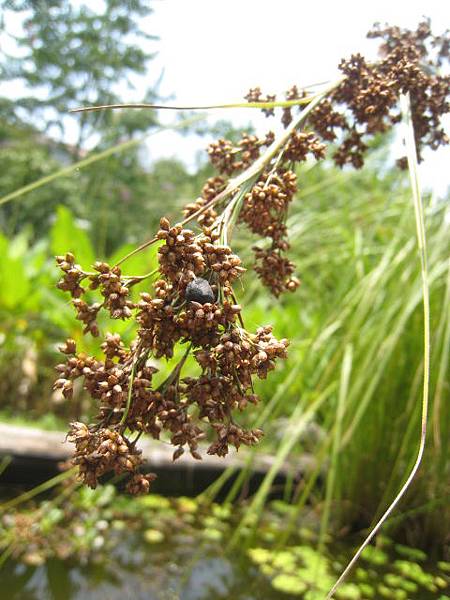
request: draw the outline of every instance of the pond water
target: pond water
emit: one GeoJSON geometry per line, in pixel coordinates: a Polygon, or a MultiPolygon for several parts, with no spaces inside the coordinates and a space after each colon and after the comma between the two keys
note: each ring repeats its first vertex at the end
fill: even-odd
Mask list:
{"type": "MultiPolygon", "coordinates": [[[[317,524],[300,514],[292,535],[281,544],[280,539],[293,507],[280,501],[272,501],[260,516],[243,526],[241,509],[233,505],[218,504],[185,497],[170,498],[154,495],[131,499],[119,494],[113,486],[104,486],[94,491],[84,488],[74,489],[63,503],[64,494],[12,511],[0,518],[0,561],[8,556],[0,570],[0,600],[287,600],[297,598],[304,600],[322,600],[342,571],[360,540],[353,538],[345,543],[328,540],[327,545],[318,553],[317,524]],[[229,543],[232,538],[236,541],[230,549],[229,543]]],[[[335,596],[336,600],[450,600],[450,562],[431,563],[423,550],[403,546],[382,535],[375,545],[365,550],[357,567],[335,596]]]]}
{"type": "Polygon", "coordinates": [[[178,539],[176,548],[151,548],[143,547],[137,536],[126,536],[112,551],[107,564],[81,566],[53,559],[44,565],[34,567],[11,563],[5,566],[8,571],[2,574],[0,598],[15,600],[132,600],[204,600],[221,599],[252,600],[264,597],[269,600],[288,597],[273,590],[251,564],[235,564],[224,556],[216,555],[193,557],[196,552],[194,539],[178,539]]]}
{"type": "MultiPolygon", "coordinates": [[[[275,589],[257,566],[237,551],[233,556],[221,554],[219,548],[207,544],[200,547],[194,537],[181,533],[172,538],[170,545],[154,543],[150,545],[143,543],[140,533],[121,532],[110,551],[107,558],[103,557],[97,565],[94,560],[84,565],[75,564],[68,560],[49,559],[45,564],[33,567],[10,561],[4,565],[1,575],[0,598],[11,600],[220,600],[287,600],[291,598],[325,598],[322,590],[313,595],[293,594],[275,589]]],[[[419,585],[405,573],[401,578],[403,582],[396,582],[389,566],[372,565],[366,570],[359,567],[357,581],[363,571],[367,590],[373,589],[373,595],[363,595],[364,590],[353,584],[347,585],[343,594],[339,593],[336,597],[351,600],[370,598],[412,599],[416,600],[449,599],[443,588],[432,591],[423,585],[419,585]],[[408,584],[413,591],[407,592],[408,584]]],[[[441,574],[437,576],[449,586],[450,580],[441,574]]]]}

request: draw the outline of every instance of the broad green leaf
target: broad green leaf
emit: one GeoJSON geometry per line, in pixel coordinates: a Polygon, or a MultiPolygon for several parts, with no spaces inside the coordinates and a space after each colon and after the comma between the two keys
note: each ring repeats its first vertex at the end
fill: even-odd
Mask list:
{"type": "Polygon", "coordinates": [[[65,207],[59,206],[57,210],[57,217],[51,231],[51,250],[56,255],[64,254],[69,251],[75,254],[76,262],[86,269],[90,269],[95,260],[95,254],[87,233],[77,226],[71,212],[65,207]]]}
{"type": "MultiPolygon", "coordinates": [[[[7,254],[2,254],[0,261],[0,305],[9,309],[16,308],[26,300],[30,292],[30,282],[26,275],[23,263],[20,258],[12,258],[7,254]]],[[[21,309],[25,308],[21,305],[21,309]]]]}

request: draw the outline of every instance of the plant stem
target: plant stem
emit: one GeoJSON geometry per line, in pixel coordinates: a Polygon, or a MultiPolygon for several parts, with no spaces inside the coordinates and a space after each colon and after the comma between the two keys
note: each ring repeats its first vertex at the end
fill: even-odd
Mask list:
{"type": "Polygon", "coordinates": [[[309,96],[293,100],[277,101],[266,101],[244,102],[230,103],[211,105],[185,105],[181,106],[173,105],[165,105],[142,103],[135,103],[113,104],[83,107],[70,110],[69,113],[82,113],[99,111],[109,109],[141,109],[164,110],[179,110],[183,111],[192,110],[205,110],[220,109],[237,108],[266,109],[294,107],[299,105],[308,104],[317,94],[312,94],[309,96]]]}
{"type": "Polygon", "coordinates": [[[74,475],[78,467],[74,467],[59,474],[51,479],[16,497],[6,502],[0,506],[0,513],[14,507],[23,502],[29,500],[39,494],[50,489],[65,480],[74,475]]]}

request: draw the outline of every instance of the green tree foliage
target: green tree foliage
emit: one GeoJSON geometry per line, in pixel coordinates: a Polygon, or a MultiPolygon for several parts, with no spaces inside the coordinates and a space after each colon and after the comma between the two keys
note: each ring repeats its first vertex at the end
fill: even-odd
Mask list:
{"type": "MultiPolygon", "coordinates": [[[[39,116],[49,126],[56,126],[63,132],[68,122],[67,111],[76,107],[96,104],[117,103],[122,100],[118,92],[118,85],[126,83],[131,88],[136,76],[148,76],[148,65],[154,54],[144,49],[150,40],[157,38],[142,31],[141,22],[152,13],[147,3],[140,0],[105,0],[98,11],[91,9],[88,3],[77,3],[66,0],[35,1],[31,0],[3,0],[5,33],[14,39],[17,49],[15,55],[4,55],[1,65],[3,81],[20,81],[29,93],[14,101],[14,113],[34,119],[39,116]],[[23,33],[15,34],[18,20],[22,19],[23,33]]],[[[154,113],[148,112],[138,117],[127,115],[118,118],[109,111],[98,113],[86,113],[76,119],[78,134],[75,151],[73,157],[77,159],[86,141],[94,134],[100,134],[114,129],[117,137],[144,130],[155,123],[154,113]]],[[[156,97],[149,87],[143,101],[150,101],[156,97]]]]}
{"type": "MultiPolygon", "coordinates": [[[[70,163],[128,140],[149,130],[157,124],[155,111],[107,111],[69,115],[69,109],[85,105],[120,102],[127,85],[132,88],[138,77],[148,77],[152,53],[147,50],[155,37],[143,31],[146,20],[152,12],[149,3],[138,0],[123,2],[107,0],[93,9],[90,5],[69,0],[56,0],[37,2],[29,0],[0,0],[3,11],[3,35],[12,38],[14,51],[0,59],[0,83],[16,82],[25,90],[21,98],[0,98],[0,158],[4,169],[0,184],[0,197],[56,171],[70,163]],[[74,145],[54,141],[55,137],[66,140],[69,120],[71,135],[76,132],[74,145]]],[[[62,204],[70,208],[76,216],[84,219],[91,232],[97,254],[105,256],[124,241],[138,241],[151,224],[145,221],[149,214],[147,207],[150,197],[148,177],[137,149],[129,149],[93,167],[33,192],[19,202],[2,206],[0,212],[0,226],[7,235],[15,235],[25,226],[32,225],[35,239],[46,235],[54,217],[55,207],[62,204]]],[[[156,100],[157,94],[149,88],[143,97],[134,100],[147,102],[156,100]]]]}
{"type": "MultiPolygon", "coordinates": [[[[3,36],[12,38],[14,50],[0,58],[0,84],[19,83],[24,92],[20,98],[0,98],[0,162],[4,167],[0,181],[0,198],[57,171],[68,164],[119,144],[151,130],[157,123],[156,112],[127,110],[69,114],[69,109],[81,106],[121,102],[128,83],[131,87],[138,77],[149,79],[153,54],[147,50],[156,38],[143,31],[151,28],[149,3],[139,0],[107,0],[92,7],[89,3],[66,0],[35,1],[31,0],[0,0],[0,7],[4,9],[3,36]],[[69,124],[71,139],[75,130],[75,145],[58,142],[53,138],[65,139],[69,124]]],[[[157,225],[161,210],[175,216],[181,203],[194,199],[199,194],[203,181],[210,173],[206,166],[197,176],[191,176],[179,161],[164,160],[148,168],[142,159],[144,146],[136,146],[65,178],[61,178],[14,202],[0,206],[0,228],[8,236],[15,235],[25,227],[33,226],[32,239],[45,238],[55,217],[55,208],[59,205],[67,206],[76,217],[84,220],[98,256],[107,256],[124,242],[142,242],[157,225]]],[[[231,125],[219,122],[213,133],[218,135],[233,134],[231,125]]],[[[158,99],[156,92],[149,88],[143,97],[132,100],[150,102],[158,99]]],[[[206,133],[204,124],[198,124],[200,134],[206,133]]]]}
{"type": "MultiPolygon", "coordinates": [[[[4,197],[11,192],[53,173],[61,168],[63,162],[67,162],[70,156],[65,146],[47,139],[31,126],[0,118],[0,162],[2,169],[0,180],[0,197],[4,197]]],[[[0,207],[0,229],[9,237],[21,231],[24,227],[33,229],[33,237],[38,238],[44,236],[52,221],[56,206],[62,203],[78,213],[77,207],[81,206],[80,188],[76,181],[64,178],[55,181],[52,186],[44,186],[31,194],[23,201],[8,203],[0,207]]]]}

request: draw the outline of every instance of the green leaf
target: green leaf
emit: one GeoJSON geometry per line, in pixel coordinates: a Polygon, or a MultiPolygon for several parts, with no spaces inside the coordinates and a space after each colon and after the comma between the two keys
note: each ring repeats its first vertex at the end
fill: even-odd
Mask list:
{"type": "Polygon", "coordinates": [[[76,260],[84,269],[89,269],[95,261],[95,257],[93,247],[86,232],[76,225],[75,221],[71,212],[65,206],[59,206],[57,210],[57,218],[51,230],[51,250],[56,255],[64,254],[69,251],[75,255],[76,260]]]}
{"type": "Polygon", "coordinates": [[[293,575],[284,574],[280,574],[275,577],[272,581],[272,585],[276,590],[293,595],[302,595],[307,588],[306,584],[299,578],[293,575]]]}
{"type": "Polygon", "coordinates": [[[0,305],[10,309],[17,308],[28,296],[30,292],[30,283],[26,276],[25,269],[21,258],[11,258],[8,251],[8,245],[4,243],[5,239],[0,239],[0,305]]]}

